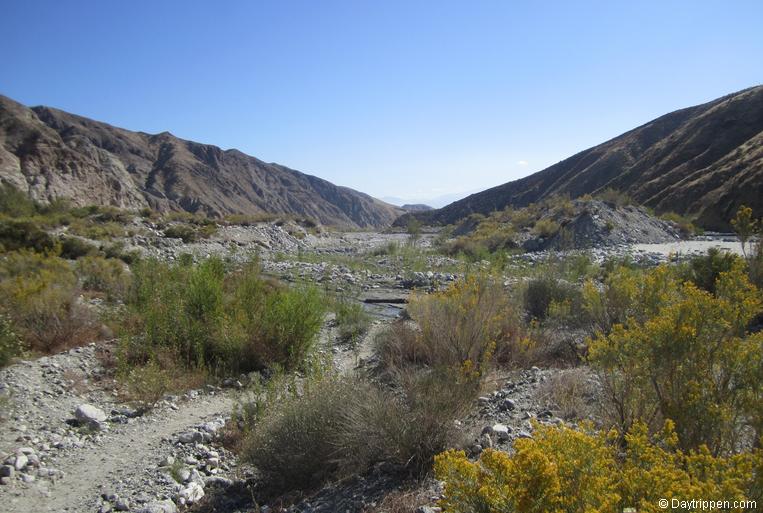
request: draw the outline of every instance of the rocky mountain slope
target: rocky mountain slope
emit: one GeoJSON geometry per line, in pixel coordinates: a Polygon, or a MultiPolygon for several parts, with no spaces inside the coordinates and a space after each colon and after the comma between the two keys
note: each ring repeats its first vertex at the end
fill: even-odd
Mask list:
{"type": "Polygon", "coordinates": [[[404,211],[360,192],[276,164],[266,163],[236,150],[223,150],[217,147],[180,139],[167,132],[154,135],[130,131],[47,107],[28,108],[6,97],[0,96],[0,180],[11,183],[37,200],[46,201],[61,197],[71,198],[76,204],[108,204],[126,208],[150,207],[160,210],[183,210],[215,216],[230,214],[290,214],[314,218],[322,223],[351,227],[385,227],[404,211]]]}
{"type": "MultiPolygon", "coordinates": [[[[763,86],[757,86],[696,106],[672,112],[593,148],[588,149],[535,174],[475,194],[435,211],[413,214],[423,221],[436,224],[451,224],[475,212],[484,214],[510,206],[521,207],[554,195],[568,195],[574,198],[586,194],[593,194],[609,188],[624,192],[640,203],[661,212],[671,211],[696,217],[698,223],[708,229],[727,229],[729,220],[741,204],[752,206],[757,217],[763,215],[763,86]]],[[[408,221],[404,218],[396,223],[403,226],[408,221]]]]}

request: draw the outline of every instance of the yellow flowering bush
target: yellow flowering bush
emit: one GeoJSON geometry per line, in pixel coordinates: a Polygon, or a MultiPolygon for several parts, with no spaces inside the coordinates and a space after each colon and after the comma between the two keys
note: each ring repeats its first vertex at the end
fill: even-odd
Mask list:
{"type": "Polygon", "coordinates": [[[601,371],[612,421],[625,433],[638,421],[647,422],[654,431],[667,419],[673,419],[683,448],[696,448],[705,443],[714,454],[739,447],[741,428],[746,424],[758,430],[754,437],[760,436],[759,412],[763,390],[760,375],[763,344],[763,334],[746,335],[746,326],[761,310],[761,294],[749,281],[742,267],[736,264],[729,272],[721,273],[716,285],[715,296],[690,283],[678,284],[666,268],[660,268],[647,274],[639,288],[638,305],[622,324],[615,324],[608,335],[600,334],[589,343],[589,360],[601,371]]]}
{"type": "Polygon", "coordinates": [[[727,457],[715,457],[704,447],[695,451],[683,452],[677,448],[678,438],[671,423],[667,422],[662,431],[652,438],[644,424],[636,424],[626,437],[626,446],[623,452],[612,433],[594,433],[588,424],[581,429],[549,426],[536,426],[535,438],[516,440],[514,454],[487,449],[476,462],[470,461],[462,451],[451,450],[436,456],[434,469],[437,478],[445,482],[445,496],[441,503],[445,511],[455,513],[620,513],[628,506],[647,513],[661,511],[658,500],[702,498],[713,500],[735,500],[756,499],[759,493],[760,473],[763,468],[763,455],[760,451],[727,457]]]}

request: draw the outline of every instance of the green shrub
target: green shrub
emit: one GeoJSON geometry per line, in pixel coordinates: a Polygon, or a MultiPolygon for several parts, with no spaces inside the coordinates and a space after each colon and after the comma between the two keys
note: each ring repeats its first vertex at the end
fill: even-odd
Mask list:
{"type": "Polygon", "coordinates": [[[599,192],[595,195],[595,199],[608,203],[615,206],[623,206],[635,204],[634,200],[625,192],[617,190],[611,188],[607,188],[599,192]]]}
{"type": "Polygon", "coordinates": [[[740,258],[730,252],[722,251],[717,248],[710,248],[706,255],[693,257],[683,268],[681,274],[682,279],[690,281],[699,287],[711,293],[715,293],[716,283],[721,273],[728,272],[739,262],[740,258]]]}
{"type": "Polygon", "coordinates": [[[575,304],[579,304],[580,295],[578,289],[573,285],[549,276],[543,276],[534,278],[527,282],[524,294],[524,308],[530,318],[540,320],[545,320],[548,316],[553,305],[575,304]]]}
{"type": "Polygon", "coordinates": [[[339,340],[343,343],[357,344],[369,329],[371,320],[369,315],[363,307],[361,303],[343,299],[339,299],[334,304],[334,308],[336,316],[336,322],[339,334],[339,340]]]}
{"type": "Polygon", "coordinates": [[[181,224],[175,224],[168,227],[164,230],[164,236],[170,238],[180,238],[186,243],[190,243],[198,241],[199,239],[208,238],[216,232],[216,226],[212,224],[204,224],[196,226],[181,224]]]}
{"type": "Polygon", "coordinates": [[[149,360],[158,350],[173,350],[188,367],[199,365],[216,365],[221,360],[225,349],[221,331],[223,326],[223,265],[220,259],[209,259],[198,265],[167,264],[154,260],[140,261],[133,269],[133,284],[127,302],[131,317],[128,335],[125,340],[125,358],[138,363],[149,360]]]}
{"type": "Polygon", "coordinates": [[[16,333],[13,327],[11,320],[4,314],[0,314],[0,368],[9,364],[13,358],[22,354],[24,349],[24,346],[20,338],[16,333]]]}
{"type": "Polygon", "coordinates": [[[123,346],[125,361],[139,364],[149,360],[159,351],[172,351],[187,368],[205,368],[214,372],[250,371],[277,364],[291,369],[299,366],[311,350],[323,320],[324,309],[322,298],[316,288],[305,286],[289,288],[274,286],[261,278],[254,263],[226,276],[223,260],[211,258],[194,265],[189,258],[173,265],[153,260],[140,261],[133,267],[133,283],[128,298],[129,323],[123,346]]]}
{"type": "Polygon", "coordinates": [[[13,251],[25,249],[31,249],[38,252],[48,252],[53,250],[55,246],[55,240],[36,223],[31,221],[8,219],[0,219],[0,246],[6,251],[13,251]]]}
{"type": "Polygon", "coordinates": [[[300,285],[290,288],[267,286],[256,273],[250,272],[237,278],[232,308],[235,313],[239,329],[233,338],[244,355],[249,355],[249,364],[254,368],[277,364],[288,369],[298,368],[314,347],[315,340],[323,321],[325,310],[324,300],[316,287],[305,285],[300,285]]]}
{"type": "Polygon", "coordinates": [[[28,195],[18,189],[10,184],[6,183],[0,183],[0,214],[5,214],[11,217],[22,217],[31,216],[37,213],[39,206],[37,203],[30,199],[28,195]]]}
{"type": "Polygon", "coordinates": [[[75,260],[88,255],[92,255],[97,252],[97,248],[91,244],[76,237],[61,237],[58,243],[60,248],[59,253],[61,257],[75,260]]]}
{"type": "Polygon", "coordinates": [[[682,235],[687,237],[695,234],[698,230],[689,218],[673,212],[667,212],[660,215],[660,219],[674,223],[678,228],[682,235]]]}
{"type": "Polygon", "coordinates": [[[551,219],[547,218],[536,220],[533,230],[535,234],[541,237],[548,238],[553,236],[559,233],[560,227],[559,223],[551,219]]]}

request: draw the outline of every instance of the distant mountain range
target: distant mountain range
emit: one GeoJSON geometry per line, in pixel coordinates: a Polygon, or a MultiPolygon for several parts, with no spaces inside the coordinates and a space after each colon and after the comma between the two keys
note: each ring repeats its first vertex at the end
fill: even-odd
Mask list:
{"type": "MultiPolygon", "coordinates": [[[[725,230],[729,228],[728,222],[741,204],[752,207],[756,216],[763,216],[763,86],[756,86],[700,105],[683,109],[667,114],[595,147],[588,149],[537,173],[472,195],[437,210],[411,214],[429,224],[451,224],[473,213],[485,214],[511,206],[521,207],[555,195],[567,195],[573,198],[611,188],[626,193],[639,203],[654,208],[658,213],[671,211],[694,217],[699,224],[708,229],[725,230]]],[[[408,216],[404,216],[395,223],[404,226],[408,216]]]]}
{"type": "Polygon", "coordinates": [[[223,150],[218,147],[180,139],[167,132],[154,135],[130,131],[48,107],[27,107],[0,95],[0,181],[12,184],[36,199],[44,202],[61,197],[70,198],[76,205],[97,204],[133,208],[151,207],[160,210],[183,210],[211,215],[275,213],[309,217],[326,224],[350,227],[388,227],[404,210],[362,193],[277,164],[267,163],[236,150],[223,150]]]}

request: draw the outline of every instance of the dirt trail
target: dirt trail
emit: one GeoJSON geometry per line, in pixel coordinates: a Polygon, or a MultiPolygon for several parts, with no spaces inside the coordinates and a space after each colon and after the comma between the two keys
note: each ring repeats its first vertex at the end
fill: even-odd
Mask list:
{"type": "Polygon", "coordinates": [[[93,446],[86,446],[68,455],[55,467],[66,475],[63,479],[54,483],[46,482],[22,493],[15,493],[12,489],[4,494],[2,510],[8,513],[51,512],[69,511],[74,512],[95,511],[94,506],[96,498],[113,483],[124,479],[131,474],[139,474],[159,463],[159,445],[162,440],[213,417],[229,414],[234,404],[234,397],[229,393],[224,395],[202,396],[194,400],[179,404],[177,411],[168,408],[148,415],[131,424],[104,436],[100,444],[93,446]]]}

